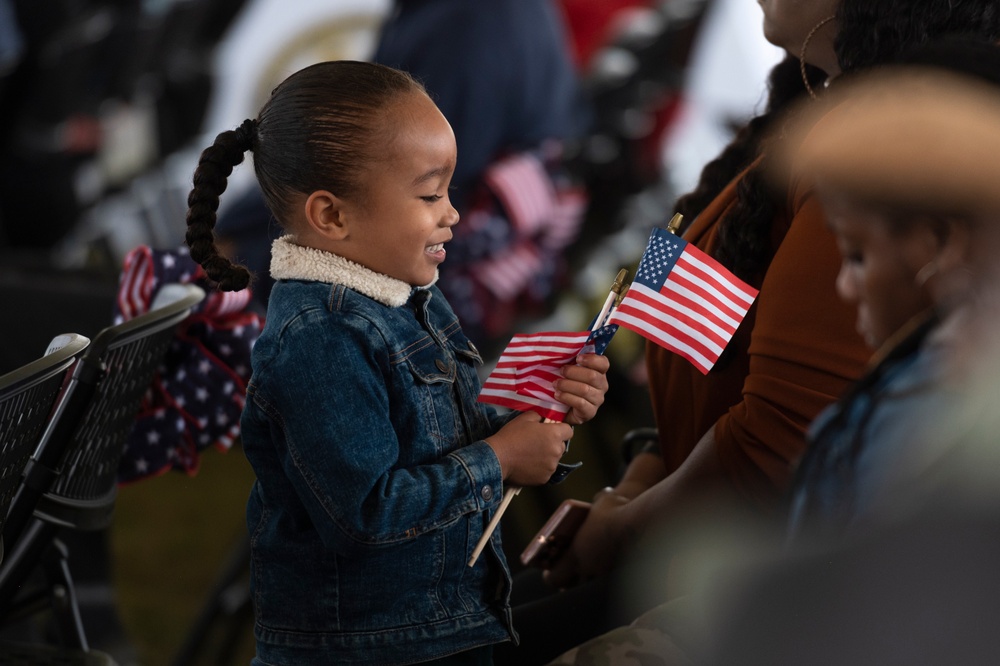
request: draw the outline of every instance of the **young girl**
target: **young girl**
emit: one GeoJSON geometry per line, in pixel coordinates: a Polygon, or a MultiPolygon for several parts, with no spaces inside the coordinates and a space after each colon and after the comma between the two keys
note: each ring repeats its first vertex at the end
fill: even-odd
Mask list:
{"type": "Polygon", "coordinates": [[[556,394],[571,408],[565,423],[543,423],[536,414],[502,415],[475,400],[480,388],[475,366],[482,360],[434,283],[458,217],[447,196],[457,151],[451,127],[418,83],[402,72],[370,63],[339,61],[308,66],[278,85],[256,118],[220,135],[201,157],[189,201],[187,240],[193,256],[225,290],[245,286],[250,274],[217,253],[212,234],[218,199],[234,166],[251,150],[256,175],[271,211],[287,233],[273,244],[271,271],[275,280],[264,330],[253,351],[253,370],[241,425],[243,446],[257,476],[248,504],[258,666],[334,664],[490,663],[491,644],[515,638],[509,606],[510,576],[497,534],[472,568],[466,565],[507,485],[542,485],[555,469],[575,426],[592,418],[606,393],[607,358],[587,353],[563,372],[556,394]]]}

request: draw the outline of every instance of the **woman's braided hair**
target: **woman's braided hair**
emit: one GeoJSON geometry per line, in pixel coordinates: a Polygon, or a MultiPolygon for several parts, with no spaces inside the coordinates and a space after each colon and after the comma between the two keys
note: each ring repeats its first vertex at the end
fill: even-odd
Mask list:
{"type": "Polygon", "coordinates": [[[327,190],[345,199],[363,194],[361,175],[374,158],[379,136],[381,115],[396,97],[424,89],[406,73],[379,64],[351,61],[330,61],[309,66],[288,77],[272,93],[255,120],[245,120],[237,129],[221,132],[201,154],[188,199],[186,240],[193,259],[203,266],[208,276],[223,290],[241,290],[250,284],[251,273],[219,253],[213,233],[220,197],[235,166],[243,162],[246,151],[254,152],[254,171],[269,209],[280,224],[289,219],[295,199],[318,190],[327,190]]]}
{"type": "MultiPolygon", "coordinates": [[[[741,172],[763,156],[738,184],[736,200],[730,212],[719,222],[717,243],[713,251],[716,258],[742,279],[758,285],[772,258],[770,235],[772,222],[786,202],[787,192],[774,191],[770,179],[765,178],[768,137],[776,136],[777,124],[794,101],[806,94],[797,59],[790,56],[774,67],[769,78],[769,98],[765,112],[748,123],[717,159],[705,165],[696,189],[678,200],[676,207],[689,223],[741,172]]],[[[937,37],[958,33],[996,42],[1000,37],[1000,3],[990,0],[841,0],[836,15],[839,30],[835,42],[835,49],[843,76],[893,62],[907,52],[937,37]]],[[[807,74],[812,89],[821,89],[824,76],[820,70],[807,65],[807,74]]]]}

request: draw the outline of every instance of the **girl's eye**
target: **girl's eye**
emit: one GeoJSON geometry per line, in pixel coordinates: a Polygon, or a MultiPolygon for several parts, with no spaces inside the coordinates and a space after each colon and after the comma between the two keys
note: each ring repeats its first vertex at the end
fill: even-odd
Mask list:
{"type": "Polygon", "coordinates": [[[435,194],[436,195],[424,196],[420,198],[429,203],[434,203],[440,200],[443,196],[435,194]]]}

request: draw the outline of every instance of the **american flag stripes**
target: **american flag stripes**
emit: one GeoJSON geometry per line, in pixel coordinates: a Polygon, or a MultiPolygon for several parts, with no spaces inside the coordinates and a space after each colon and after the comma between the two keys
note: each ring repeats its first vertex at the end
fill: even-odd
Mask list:
{"type": "Polygon", "coordinates": [[[547,222],[556,197],[555,189],[540,160],[530,153],[518,153],[507,157],[491,166],[484,175],[484,179],[502,203],[514,227],[526,237],[539,232],[547,222]]]}
{"type": "MultiPolygon", "coordinates": [[[[559,253],[577,237],[586,203],[586,197],[581,189],[557,185],[540,156],[530,152],[521,152],[504,157],[490,167],[483,176],[485,184],[500,203],[511,227],[510,245],[498,251],[496,234],[484,234],[482,239],[490,249],[489,255],[476,261],[475,276],[482,285],[502,301],[512,300],[543,273],[553,253],[559,253]]],[[[476,213],[469,212],[470,224],[475,224],[476,213]]]]}
{"type": "Polygon", "coordinates": [[[553,392],[553,380],[560,378],[559,371],[562,366],[570,363],[589,345],[595,353],[603,353],[617,329],[614,325],[602,327],[594,331],[570,332],[547,332],[515,335],[501,355],[494,370],[485,381],[478,397],[479,401],[521,411],[534,411],[544,418],[561,422],[568,411],[567,406],[555,399],[553,392]]]}
{"type": "Polygon", "coordinates": [[[656,228],[651,235],[634,280],[619,306],[608,319],[608,323],[617,323],[678,354],[692,362],[703,374],[712,368],[747,313],[758,292],[738,279],[720,264],[699,249],[664,229],[656,228]]]}

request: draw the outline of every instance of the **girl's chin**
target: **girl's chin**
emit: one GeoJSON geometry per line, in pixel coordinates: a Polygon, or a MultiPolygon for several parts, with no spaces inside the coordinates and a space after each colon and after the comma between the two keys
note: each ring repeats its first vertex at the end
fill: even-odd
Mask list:
{"type": "Polygon", "coordinates": [[[439,277],[439,272],[436,268],[433,274],[427,281],[422,284],[414,286],[425,288],[433,286],[437,281],[439,277]]]}

